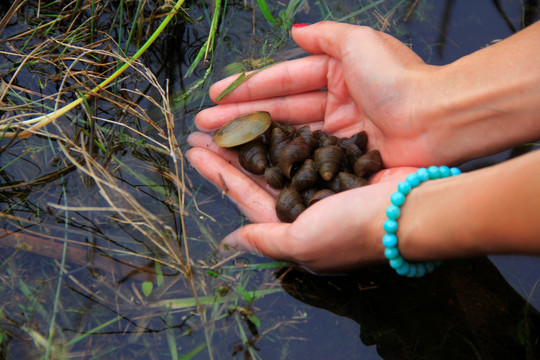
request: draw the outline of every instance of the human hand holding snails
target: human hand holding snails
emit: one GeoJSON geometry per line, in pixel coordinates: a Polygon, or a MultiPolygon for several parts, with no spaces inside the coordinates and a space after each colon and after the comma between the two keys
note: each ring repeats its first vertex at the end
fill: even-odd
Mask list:
{"type": "Polygon", "coordinates": [[[239,166],[237,152],[218,147],[207,134],[195,133],[189,137],[189,144],[194,147],[186,153],[188,159],[202,175],[226,192],[229,197],[254,224],[247,225],[229,235],[224,241],[225,246],[262,254],[272,258],[291,262],[305,267],[316,272],[331,272],[349,270],[385,261],[383,247],[380,240],[384,232],[382,227],[385,209],[390,195],[405,175],[415,171],[415,168],[397,168],[382,170],[370,178],[371,185],[366,186],[330,196],[309,207],[292,223],[280,223],[276,215],[275,203],[278,192],[267,185],[262,177],[249,174],[239,166]]]}
{"type": "MultiPolygon", "coordinates": [[[[293,37],[301,47],[316,55],[275,65],[251,78],[231,93],[215,107],[201,111],[196,118],[197,127],[204,131],[214,130],[238,115],[258,111],[268,111],[275,121],[306,125],[345,137],[364,129],[369,137],[369,147],[379,149],[386,169],[370,178],[371,185],[329,197],[309,208],[292,224],[279,224],[274,207],[276,193],[265,186],[263,178],[250,177],[237,168],[236,154],[216,147],[208,135],[196,132],[189,137],[191,148],[185,155],[202,175],[223,189],[253,223],[238,230],[225,239],[226,244],[302,265],[314,271],[333,271],[354,268],[384,260],[381,238],[385,207],[395,187],[413,169],[400,167],[452,164],[489,154],[536,138],[540,132],[540,123],[537,119],[540,109],[540,69],[536,62],[540,53],[536,40],[540,32],[540,22],[507,39],[446,66],[438,67],[427,65],[407,47],[391,36],[366,28],[327,22],[293,30],[293,37]]],[[[422,186],[407,198],[407,213],[400,218],[400,250],[404,257],[413,261],[503,252],[540,253],[540,248],[535,236],[540,230],[530,216],[538,211],[537,195],[538,163],[540,152],[520,159],[452,179],[442,179],[422,186]],[[510,180],[506,174],[523,174],[510,180]],[[493,221],[493,213],[505,221],[493,221]],[[537,210],[523,214],[524,208],[537,210]]],[[[214,84],[209,92],[214,100],[236,77],[232,77],[214,84]]]]}

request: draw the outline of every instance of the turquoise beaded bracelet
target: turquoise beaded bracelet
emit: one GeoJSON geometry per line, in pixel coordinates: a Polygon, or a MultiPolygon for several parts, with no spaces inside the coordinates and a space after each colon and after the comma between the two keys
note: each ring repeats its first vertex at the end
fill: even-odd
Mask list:
{"type": "Polygon", "coordinates": [[[436,267],[440,265],[441,261],[416,262],[412,263],[405,260],[400,254],[398,247],[398,239],[396,235],[398,228],[398,223],[397,221],[401,214],[401,207],[404,203],[406,197],[412,189],[424,182],[441,178],[458,175],[461,173],[460,169],[455,167],[451,168],[444,166],[431,166],[428,168],[419,168],[416,173],[408,175],[405,181],[400,182],[397,187],[397,191],[392,194],[390,199],[391,203],[386,210],[387,219],[383,226],[386,233],[382,238],[382,242],[385,247],[385,256],[389,261],[390,266],[400,275],[411,277],[421,277],[428,273],[433,272],[436,267]]]}

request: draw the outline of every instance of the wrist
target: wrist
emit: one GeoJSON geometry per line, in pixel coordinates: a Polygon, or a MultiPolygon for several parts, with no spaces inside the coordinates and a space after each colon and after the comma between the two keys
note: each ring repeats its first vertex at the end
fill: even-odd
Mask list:
{"type": "Polygon", "coordinates": [[[401,182],[397,186],[397,191],[392,194],[390,198],[391,205],[387,207],[386,211],[387,219],[384,223],[383,227],[386,233],[382,238],[382,242],[385,247],[385,256],[389,261],[390,266],[400,275],[404,275],[408,277],[421,277],[431,272],[439,265],[439,261],[410,262],[404,258],[398,247],[398,237],[396,233],[399,228],[397,220],[401,217],[401,208],[404,204],[407,196],[411,191],[424,182],[458,175],[462,172],[457,168],[431,166],[428,168],[420,168],[414,173],[410,174],[401,182]]]}
{"type": "Polygon", "coordinates": [[[399,248],[404,258],[413,261],[440,260],[476,253],[474,241],[476,240],[471,229],[465,226],[462,216],[471,216],[465,212],[456,212],[455,201],[465,201],[467,197],[463,193],[459,184],[467,181],[468,174],[463,174],[458,177],[445,178],[427,182],[414,189],[407,197],[406,203],[403,207],[399,223],[399,228],[396,234],[399,239],[399,248]]]}
{"type": "Polygon", "coordinates": [[[426,182],[411,191],[402,209],[397,234],[400,251],[404,258],[411,261],[442,260],[450,258],[466,257],[502,253],[517,253],[540,254],[540,243],[538,239],[540,224],[537,220],[537,216],[540,212],[540,204],[537,200],[539,195],[540,171],[540,151],[535,151],[503,163],[453,177],[426,182]]]}
{"type": "Polygon", "coordinates": [[[432,157],[435,164],[454,164],[498,152],[525,142],[537,140],[540,130],[540,70],[537,59],[540,55],[540,48],[537,39],[540,34],[540,22],[505,40],[477,51],[450,64],[435,68],[420,86],[423,92],[419,98],[421,102],[417,116],[427,125],[426,139],[429,143],[428,148],[435,150],[432,157]]]}

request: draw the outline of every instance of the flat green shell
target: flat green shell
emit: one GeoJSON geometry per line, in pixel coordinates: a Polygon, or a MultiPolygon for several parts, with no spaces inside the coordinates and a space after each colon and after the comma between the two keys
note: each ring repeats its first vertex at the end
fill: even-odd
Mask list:
{"type": "Polygon", "coordinates": [[[237,146],[253,140],[262,134],[270,127],[271,123],[270,113],[261,111],[243,115],[228,122],[214,133],[213,138],[214,141],[218,146],[226,148],[237,146]]]}

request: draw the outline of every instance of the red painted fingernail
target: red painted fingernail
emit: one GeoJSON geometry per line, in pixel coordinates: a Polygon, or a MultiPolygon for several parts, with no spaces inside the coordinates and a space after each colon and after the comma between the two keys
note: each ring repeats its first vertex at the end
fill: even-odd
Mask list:
{"type": "Polygon", "coordinates": [[[294,24],[292,27],[296,29],[304,27],[311,25],[309,24],[294,24]]]}

